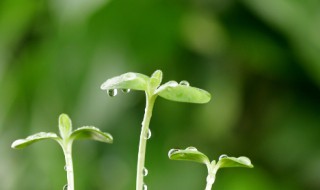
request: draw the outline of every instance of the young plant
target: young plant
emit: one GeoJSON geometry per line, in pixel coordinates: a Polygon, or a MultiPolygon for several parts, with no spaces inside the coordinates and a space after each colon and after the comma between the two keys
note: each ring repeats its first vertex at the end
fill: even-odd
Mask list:
{"type": "Polygon", "coordinates": [[[205,190],[211,190],[212,186],[215,181],[217,171],[221,168],[236,167],[254,168],[253,167],[251,163],[250,159],[246,157],[239,157],[237,158],[233,157],[229,157],[226,155],[221,155],[219,158],[218,163],[214,160],[210,162],[210,161],[206,155],[201,152],[200,152],[194,147],[189,147],[185,149],[171,149],[168,154],[169,158],[172,160],[182,160],[196,162],[204,164],[207,166],[208,174],[206,181],[207,182],[205,190]]]}
{"type": "Polygon", "coordinates": [[[59,127],[60,137],[55,133],[50,132],[48,133],[44,132],[40,132],[30,136],[24,139],[20,139],[13,142],[11,146],[13,148],[19,149],[24,148],[38,141],[46,139],[51,139],[57,141],[61,145],[65,158],[65,169],[67,173],[67,184],[63,188],[63,190],[74,190],[74,174],[73,170],[72,151],[72,145],[74,140],[79,139],[89,139],[98,141],[106,143],[113,143],[113,137],[108,133],[101,132],[98,128],[91,126],[87,126],[81,127],[73,131],[72,130],[72,123],[70,118],[65,114],[61,114],[59,117],[59,127]]]}
{"type": "Polygon", "coordinates": [[[144,185],[143,178],[147,171],[145,167],[144,168],[145,160],[146,147],[147,139],[151,138],[151,133],[149,129],[150,120],[152,115],[152,112],[155,101],[158,96],[169,100],[181,102],[196,103],[207,103],[211,99],[211,95],[208,92],[198,88],[191,87],[187,81],[181,81],[179,84],[175,81],[170,81],[160,86],[162,79],[162,71],[157,70],[149,77],[145,75],[138,73],[129,72],[113,78],[109,79],[102,84],[101,87],[102,90],[106,90],[111,97],[116,95],[118,88],[125,92],[129,92],[131,90],[135,90],[144,91],[146,96],[146,104],[144,116],[142,124],[141,132],[140,136],[138,156],[136,186],[136,190],[148,189],[145,183],[144,185]]]}

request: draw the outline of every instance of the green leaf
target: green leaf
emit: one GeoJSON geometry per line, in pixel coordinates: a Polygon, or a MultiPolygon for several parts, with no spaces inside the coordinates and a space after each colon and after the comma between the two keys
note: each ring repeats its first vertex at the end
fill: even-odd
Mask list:
{"type": "Polygon", "coordinates": [[[139,90],[146,91],[147,89],[147,85],[150,78],[148,76],[138,73],[129,72],[109,79],[102,84],[101,87],[102,90],[119,89],[126,89],[139,90]]]}
{"type": "Polygon", "coordinates": [[[149,86],[150,84],[150,89],[152,93],[156,90],[155,89],[159,87],[162,81],[162,78],[163,74],[161,70],[158,70],[154,72],[151,76],[149,86]]]}
{"type": "Polygon", "coordinates": [[[200,152],[195,148],[193,147],[189,147],[183,150],[179,149],[171,149],[168,154],[169,158],[172,160],[181,160],[190,161],[207,164],[210,164],[210,162],[207,156],[200,152]]]}
{"type": "Polygon", "coordinates": [[[160,96],[166,99],[174,101],[192,103],[206,103],[210,101],[211,97],[210,93],[204,90],[190,86],[188,82],[187,81],[183,81],[179,84],[175,81],[170,81],[162,85],[157,89],[156,93],[160,96]]]}
{"type": "Polygon", "coordinates": [[[19,139],[13,142],[11,146],[13,148],[19,149],[24,148],[38,141],[48,139],[59,140],[60,138],[54,133],[50,133],[40,132],[23,139],[19,139]]]}
{"type": "Polygon", "coordinates": [[[59,117],[59,128],[60,134],[63,139],[65,139],[69,137],[72,131],[72,124],[71,120],[67,114],[61,114],[59,117]]]}
{"type": "Polygon", "coordinates": [[[236,167],[241,167],[252,168],[254,167],[251,163],[250,159],[244,156],[236,158],[237,157],[233,157],[223,156],[225,157],[220,157],[219,161],[218,161],[217,165],[219,168],[236,167]]]}
{"type": "Polygon", "coordinates": [[[101,132],[98,128],[91,126],[83,126],[85,127],[81,127],[72,132],[71,136],[69,137],[72,139],[89,139],[98,141],[108,143],[112,143],[113,141],[113,137],[108,133],[101,132]]]}

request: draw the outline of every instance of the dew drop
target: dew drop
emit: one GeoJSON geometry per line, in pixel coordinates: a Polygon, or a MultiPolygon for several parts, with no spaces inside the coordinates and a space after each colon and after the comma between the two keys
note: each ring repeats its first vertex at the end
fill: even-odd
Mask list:
{"type": "Polygon", "coordinates": [[[229,157],[225,154],[222,154],[219,158],[219,160],[224,159],[222,158],[226,158],[229,157]]]}
{"type": "Polygon", "coordinates": [[[182,80],[179,84],[179,85],[190,86],[189,82],[185,80],[182,80]]]}
{"type": "Polygon", "coordinates": [[[67,171],[67,166],[64,166],[64,170],[67,171]]]}
{"type": "Polygon", "coordinates": [[[147,190],[148,188],[146,184],[143,185],[143,190],[147,190]]]}
{"type": "Polygon", "coordinates": [[[124,93],[128,93],[132,90],[128,89],[122,89],[120,90],[124,93]]]}
{"type": "Polygon", "coordinates": [[[148,131],[145,137],[145,139],[150,139],[151,137],[151,130],[149,128],[148,131]]]}
{"type": "Polygon", "coordinates": [[[169,157],[174,153],[178,151],[178,149],[171,149],[170,151],[169,149],[168,155],[169,157]]]}
{"type": "Polygon", "coordinates": [[[63,186],[63,190],[68,190],[68,184],[67,184],[63,186]]]}
{"type": "Polygon", "coordinates": [[[113,97],[117,95],[117,89],[109,89],[107,92],[110,97],[113,97]]]}
{"type": "Polygon", "coordinates": [[[143,176],[147,176],[148,175],[148,171],[147,168],[144,167],[142,172],[143,174],[143,176]]]}
{"type": "Polygon", "coordinates": [[[191,146],[191,147],[186,148],[186,150],[197,151],[198,151],[197,148],[191,146]]]}

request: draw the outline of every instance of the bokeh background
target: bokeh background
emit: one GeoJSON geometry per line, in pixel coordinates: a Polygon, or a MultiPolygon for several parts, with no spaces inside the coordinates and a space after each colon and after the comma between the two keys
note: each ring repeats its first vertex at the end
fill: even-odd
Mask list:
{"type": "Polygon", "coordinates": [[[320,0],[295,1],[289,0],[137,0],[0,0],[0,190],[36,189],[56,190],[62,188],[66,182],[63,153],[54,141],[42,141],[22,150],[14,150],[9,147],[15,139],[22,138],[39,131],[58,131],[58,115],[65,112],[71,117],[75,128],[85,125],[93,125],[112,134],[115,140],[113,145],[89,141],[77,141],[74,145],[74,159],[77,190],[126,190],[135,188],[135,176],[138,142],[145,101],[143,92],[132,92],[111,98],[99,88],[106,79],[130,71],[151,75],[157,68],[164,72],[164,82],[171,80],[188,80],[191,85],[208,90],[214,96],[209,104],[199,105],[171,102],[158,97],[151,122],[152,138],[148,141],[146,163],[149,173],[145,180],[150,190],[186,190],[205,189],[206,168],[201,164],[168,160],[167,154],[170,148],[194,146],[214,160],[222,154],[251,157],[255,169],[226,169],[219,172],[213,189],[228,190],[313,190],[320,189],[320,150],[319,146],[320,132],[320,0]]]}

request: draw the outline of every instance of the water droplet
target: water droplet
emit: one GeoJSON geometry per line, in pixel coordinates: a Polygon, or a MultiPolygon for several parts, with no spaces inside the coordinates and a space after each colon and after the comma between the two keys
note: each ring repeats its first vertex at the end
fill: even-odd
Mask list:
{"type": "Polygon", "coordinates": [[[149,128],[148,131],[145,137],[145,139],[150,139],[151,137],[151,130],[149,128]]]}
{"type": "Polygon", "coordinates": [[[128,89],[122,89],[120,90],[124,93],[128,93],[132,90],[128,89]]]}
{"type": "Polygon", "coordinates": [[[143,190],[147,190],[148,189],[146,184],[143,185],[143,190]]]}
{"type": "Polygon", "coordinates": [[[117,89],[109,89],[107,92],[110,97],[113,97],[117,95],[117,89]]]}
{"type": "Polygon", "coordinates": [[[64,170],[67,171],[67,166],[64,166],[64,170]]]}
{"type": "Polygon", "coordinates": [[[178,151],[178,149],[171,149],[170,151],[169,149],[168,155],[169,157],[174,153],[178,151]]]}
{"type": "Polygon", "coordinates": [[[63,186],[63,190],[68,190],[68,184],[67,184],[63,186]]]}
{"type": "Polygon", "coordinates": [[[229,157],[225,154],[222,154],[219,158],[219,160],[224,159],[222,158],[226,158],[229,157]]]}
{"type": "Polygon", "coordinates": [[[148,174],[148,170],[144,167],[142,172],[143,174],[143,176],[147,176],[148,174]]]}
{"type": "Polygon", "coordinates": [[[189,147],[187,148],[186,149],[186,150],[197,151],[198,151],[197,148],[193,147],[189,147]]]}
{"type": "Polygon", "coordinates": [[[185,80],[182,80],[179,84],[179,85],[190,86],[189,82],[185,80]]]}

